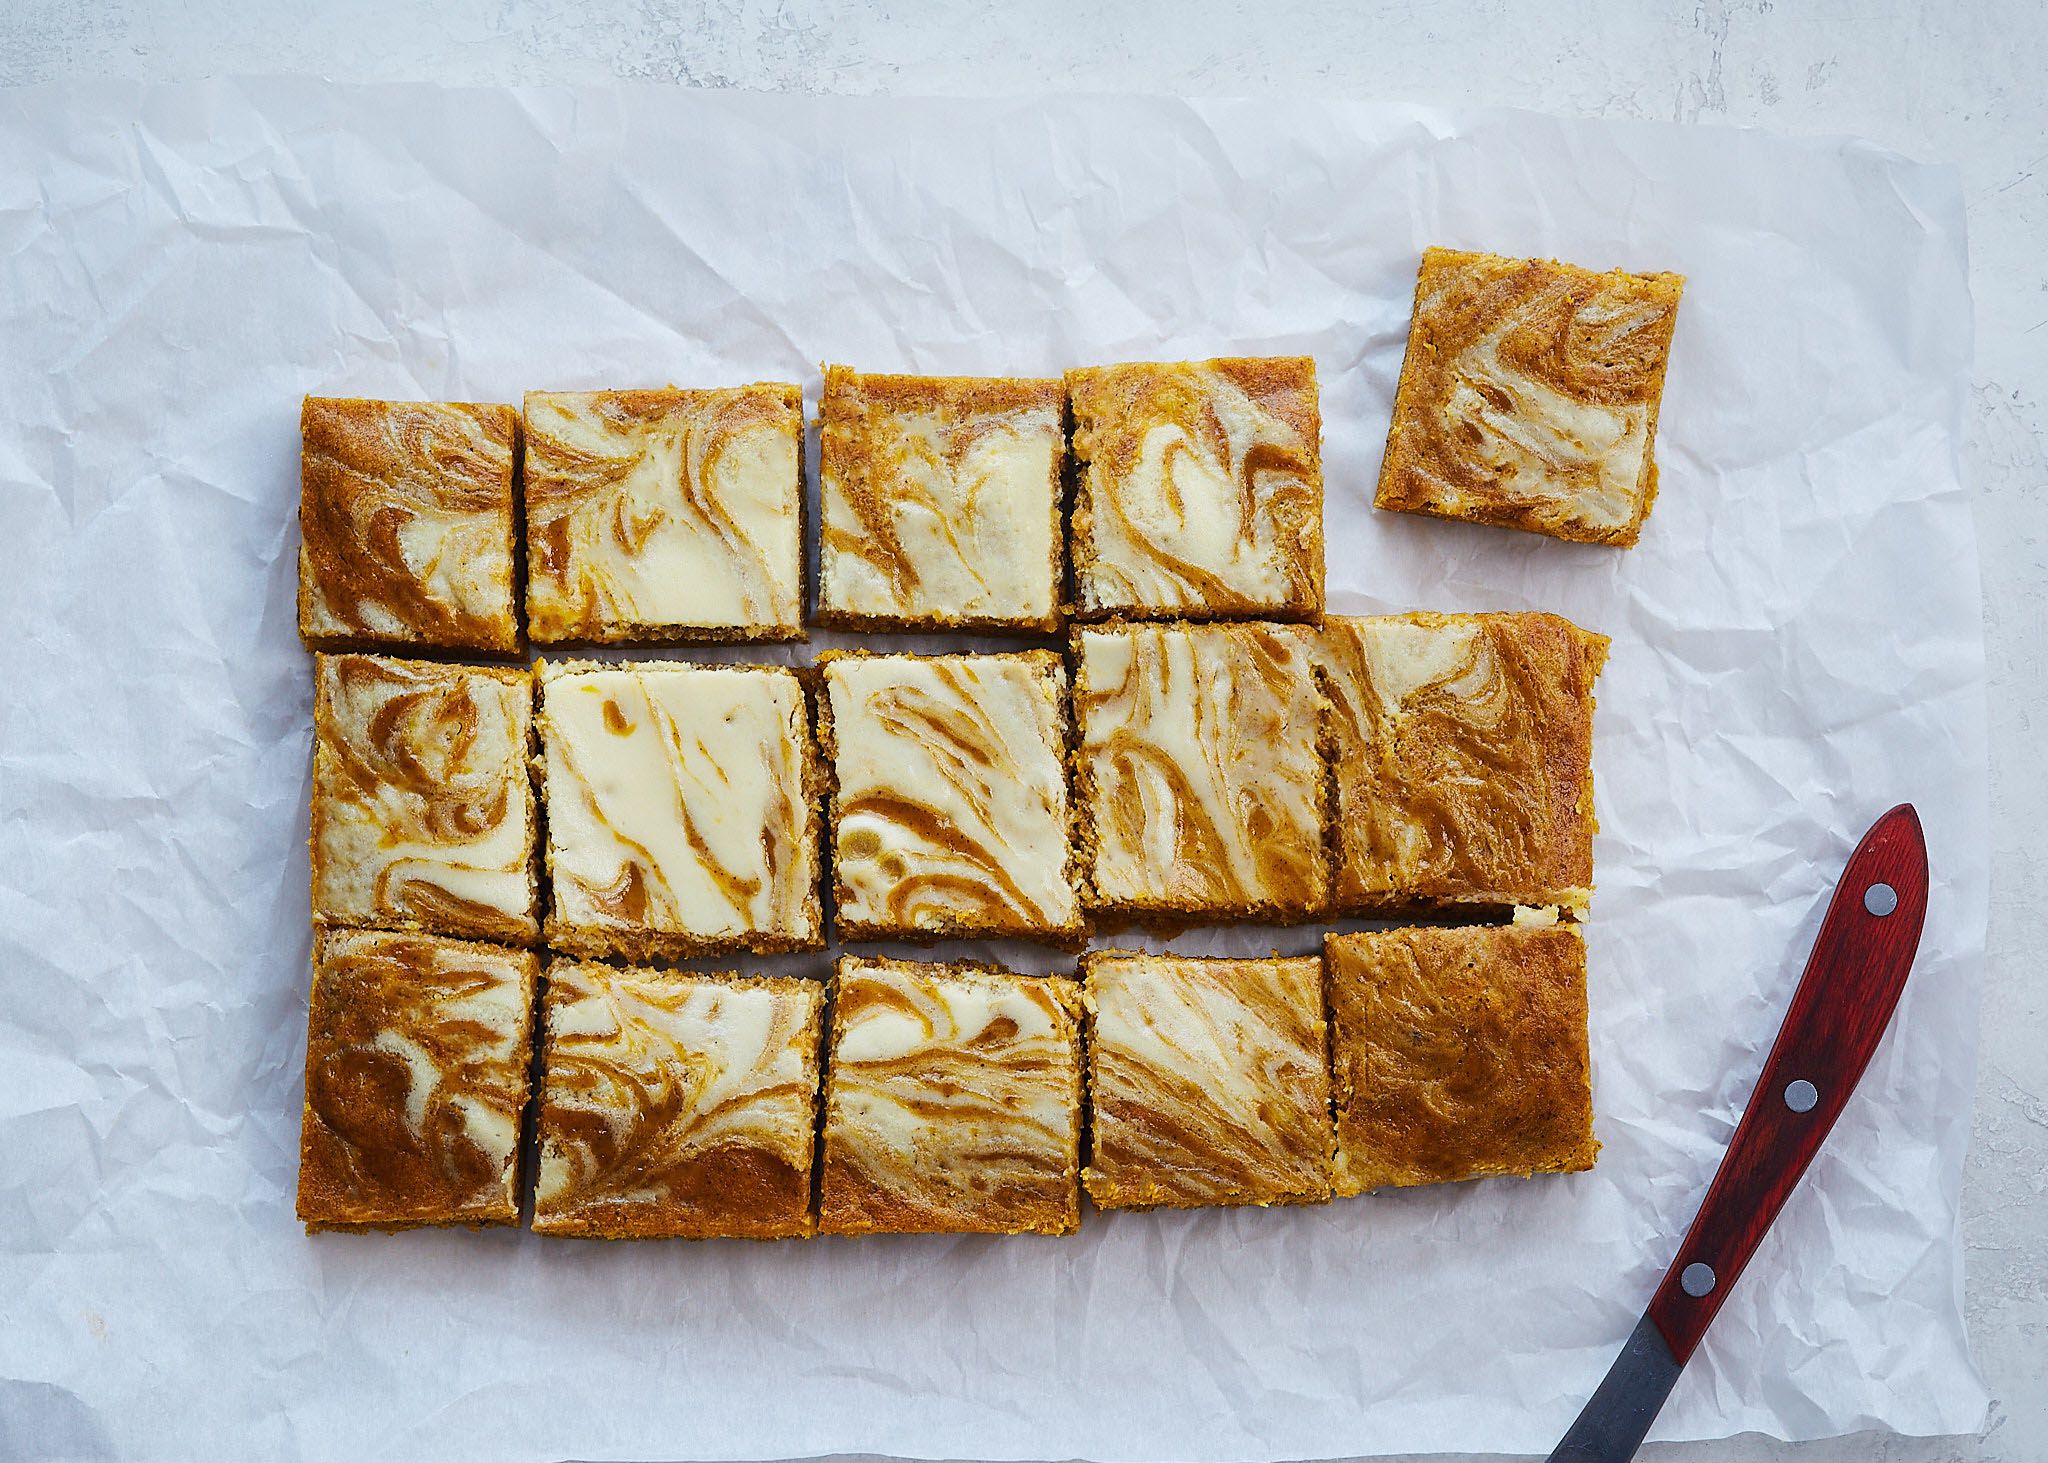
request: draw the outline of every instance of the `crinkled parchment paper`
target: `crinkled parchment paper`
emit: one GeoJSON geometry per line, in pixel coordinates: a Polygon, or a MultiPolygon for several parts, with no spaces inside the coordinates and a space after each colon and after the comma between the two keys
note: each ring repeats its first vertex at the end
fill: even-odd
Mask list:
{"type": "MultiPolygon", "coordinates": [[[[1973,521],[1956,460],[1970,323],[1957,177],[1852,142],[1372,106],[1111,99],[970,102],[799,100],[651,91],[350,90],[284,82],[0,94],[0,1212],[0,1450],[16,1456],[773,1458],[843,1450],[983,1458],[1294,1458],[1394,1450],[1547,1449],[1604,1370],[1692,1215],[1791,992],[1831,880],[1862,827],[1896,800],[1916,801],[1930,836],[1934,892],[1918,971],[1868,1078],[1670,1402],[1662,1436],[1974,1428],[1986,1403],[1961,1328],[1957,1220],[1987,888],[1984,685],[1973,521]],[[1036,373],[1116,358],[1313,352],[1324,388],[1331,608],[1553,609],[1614,637],[1597,717],[1599,891],[1589,939],[1600,1165],[1581,1177],[1462,1185],[1293,1210],[1092,1216],[1078,1238],[608,1245],[467,1232],[307,1239],[292,1216],[309,952],[304,838],[311,664],[293,636],[297,405],[302,392],[515,401],[525,388],[803,379],[814,401],[819,360],[940,373],[1036,373]],[[1664,491],[1639,548],[1625,554],[1370,510],[1419,249],[1434,242],[1688,274],[1660,436],[1664,491]]],[[[1183,948],[1314,948],[1309,930],[1186,936],[1183,948]]]]}

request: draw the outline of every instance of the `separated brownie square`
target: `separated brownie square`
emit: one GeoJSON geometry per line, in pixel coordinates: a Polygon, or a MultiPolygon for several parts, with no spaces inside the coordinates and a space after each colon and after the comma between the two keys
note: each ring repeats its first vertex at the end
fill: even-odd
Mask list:
{"type": "Polygon", "coordinates": [[[303,401],[298,616],[300,636],[310,648],[431,647],[510,653],[520,648],[515,588],[514,509],[515,414],[510,406],[309,398],[303,401]]]}
{"type": "Polygon", "coordinates": [[[1200,958],[1102,950],[1083,957],[1092,1135],[1084,1185],[1098,1208],[1321,1202],[1330,1197],[1333,1142],[1326,1061],[1322,960],[1315,957],[1250,959],[1200,958]]]}
{"type": "Polygon", "coordinates": [[[732,641],[802,639],[802,417],[800,388],[780,382],[725,389],[529,393],[525,399],[524,490],[527,528],[529,633],[536,642],[732,641]]]}
{"type": "Polygon", "coordinates": [[[997,968],[842,957],[838,960],[831,1031],[822,1162],[820,1232],[842,1234],[896,1232],[1067,1233],[1077,1228],[1081,1081],[1077,994],[1071,979],[1020,976],[997,968]]]}
{"type": "Polygon", "coordinates": [[[618,1239],[667,1237],[772,1239],[812,1233],[811,1194],[823,984],[810,980],[634,969],[557,961],[548,969],[538,1127],[540,1155],[533,1224],[537,1233],[618,1239]]]}
{"type": "Polygon", "coordinates": [[[1314,360],[1296,357],[1114,365],[1067,372],[1076,478],[1071,524],[1075,609],[1084,618],[1126,617],[1315,619],[1324,605],[1323,491],[1318,394],[1314,360]]]}
{"type": "Polygon", "coordinates": [[[1599,273],[1564,263],[1431,248],[1422,258],[1408,343],[1375,502],[1378,507],[1541,532],[1562,539],[1627,546],[1635,544],[1658,487],[1653,446],[1675,320],[1684,281],[1678,274],[1599,273]]]}
{"type": "Polygon", "coordinates": [[[535,798],[529,772],[533,687],[527,671],[399,660],[362,654],[316,656],[311,827],[312,913],[315,924],[399,927],[527,945],[538,936],[535,798]]]}
{"type": "Polygon", "coordinates": [[[819,422],[822,519],[818,624],[853,629],[957,629],[1028,632],[1057,629],[1062,566],[1061,485],[1065,455],[1063,383],[1057,380],[944,378],[862,374],[837,365],[826,368],[819,422]]]}
{"type": "Polygon", "coordinates": [[[297,1212],[308,1230],[388,1230],[437,1225],[509,1225],[517,1223],[519,1129],[529,1090],[531,1009],[539,962],[533,953],[412,933],[332,929],[317,934],[310,1005],[297,1212]]]}
{"type": "Polygon", "coordinates": [[[1578,928],[1568,925],[1422,928],[1327,935],[1326,953],[1333,1089],[1337,1134],[1336,1193],[1349,1195],[1380,1187],[1590,1169],[1599,1148],[1592,1131],[1585,946],[1578,928]]]}
{"type": "Polygon", "coordinates": [[[837,655],[824,661],[819,733],[832,770],[831,829],[836,924],[842,939],[1009,935],[1073,942],[1084,935],[1072,863],[1066,775],[1066,676],[1059,657],[1050,652],[955,656],[837,655]]]}
{"type": "Polygon", "coordinates": [[[1593,819],[1591,762],[1593,687],[1608,641],[1552,614],[1418,615],[1327,619],[1320,640],[1322,673],[1332,707],[1336,805],[1332,907],[1351,914],[1431,908],[1440,912],[1503,912],[1521,904],[1583,911],[1591,895],[1593,819]]]}
{"type": "Polygon", "coordinates": [[[610,664],[560,662],[541,665],[541,731],[551,900],[545,930],[551,949],[587,956],[617,955],[641,961],[742,950],[765,953],[819,947],[823,938],[818,886],[818,782],[804,690],[794,671],[785,668],[645,661],[610,664]]]}
{"type": "Polygon", "coordinates": [[[1093,909],[1155,923],[1177,924],[1226,919],[1297,920],[1324,908],[1329,882],[1323,831],[1327,780],[1323,755],[1325,701],[1314,676],[1312,630],[1285,624],[1112,624],[1078,630],[1074,637],[1075,796],[1086,900],[1093,909]]]}

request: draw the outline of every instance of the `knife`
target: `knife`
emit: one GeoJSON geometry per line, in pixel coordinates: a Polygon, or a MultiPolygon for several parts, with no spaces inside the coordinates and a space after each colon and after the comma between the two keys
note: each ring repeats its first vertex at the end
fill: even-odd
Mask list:
{"type": "Polygon", "coordinates": [[[1916,953],[1928,896],[1925,841],[1914,807],[1901,803],[1873,824],[1849,859],[1755,1090],[1693,1224],[1620,1356],[1550,1458],[1551,1463],[1619,1463],[1633,1456],[1698,1343],[1848,1100],[1893,1014],[1916,953]]]}

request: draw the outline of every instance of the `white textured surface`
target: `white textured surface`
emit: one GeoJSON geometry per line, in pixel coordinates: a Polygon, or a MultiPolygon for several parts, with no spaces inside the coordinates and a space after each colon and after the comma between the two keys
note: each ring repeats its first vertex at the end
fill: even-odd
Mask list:
{"type": "Polygon", "coordinates": [[[1112,88],[1213,94],[1278,92],[1521,105],[1566,113],[1744,123],[1794,131],[1856,132],[1914,155],[1959,161],[1969,194],[1980,336],[1972,456],[1983,550],[1992,681],[1994,886],[1976,1138],[1965,1196],[1970,1253],[1969,1306],[1978,1352],[1998,1403],[1979,1438],[1939,1440],[1857,1438],[1793,1448],[1752,1439],[1651,1451],[1685,1459],[2025,1460],[2048,1454],[2048,1011],[2037,829],[2048,812],[2048,763],[2034,747],[2048,704],[2038,673],[2048,629],[2042,538],[2048,459],[2042,417],[2048,326],[2048,18],[2033,6],[1822,2],[1798,9],[1708,3],[1657,13],[1626,0],[1520,8],[1502,0],[1428,4],[1216,4],[1195,15],[1179,3],[1016,5],[715,5],[683,13],[658,5],[570,5],[557,0],[452,0],[429,9],[395,1],[301,9],[273,0],[230,0],[210,7],[125,0],[84,8],[64,0],[20,0],[0,10],[0,84],[117,74],[163,78],[291,70],[359,80],[558,81],[635,77],[783,89],[938,93],[1112,88]]]}

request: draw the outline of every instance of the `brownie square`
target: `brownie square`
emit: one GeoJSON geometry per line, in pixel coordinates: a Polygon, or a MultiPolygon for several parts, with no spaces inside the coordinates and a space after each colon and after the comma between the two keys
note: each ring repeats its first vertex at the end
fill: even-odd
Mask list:
{"type": "Polygon", "coordinates": [[[1018,975],[993,967],[842,958],[838,959],[831,1030],[822,1161],[820,1232],[843,1234],[890,1232],[1068,1233],[1078,1227],[1078,1159],[1082,1104],[1077,997],[1072,980],[1018,975]]]}
{"type": "Polygon", "coordinates": [[[1098,950],[1083,960],[1091,1144],[1083,1185],[1097,1208],[1322,1202],[1330,1197],[1333,1142],[1326,1061],[1321,959],[1315,957],[1230,960],[1098,950]]]}
{"type": "Polygon", "coordinates": [[[1591,763],[1593,688],[1608,642],[1555,615],[1535,613],[1447,615],[1425,613],[1373,618],[1329,618],[1320,637],[1322,670],[1332,707],[1336,802],[1333,907],[1346,913],[1383,913],[1407,909],[1476,913],[1533,905],[1582,911],[1590,898],[1594,828],[1591,763]]]}
{"type": "Polygon", "coordinates": [[[1598,273],[1564,263],[1431,248],[1422,258],[1408,343],[1375,501],[1378,507],[1528,530],[1564,539],[1626,546],[1635,544],[1658,487],[1653,445],[1683,277],[1673,274],[1598,273]]]}
{"type": "Polygon", "coordinates": [[[1315,619],[1324,607],[1323,493],[1318,395],[1314,360],[1300,357],[1113,365],[1067,372],[1077,486],[1071,521],[1075,609],[1082,618],[1126,617],[1315,619]]]}
{"type": "Polygon", "coordinates": [[[1301,626],[1257,624],[1124,624],[1080,629],[1074,636],[1075,795],[1086,901],[1094,909],[1155,923],[1182,924],[1208,919],[1296,920],[1324,908],[1329,880],[1323,830],[1327,780],[1321,748],[1326,705],[1313,673],[1311,631],[1301,626]]]}
{"type": "Polygon", "coordinates": [[[541,665],[541,732],[551,897],[545,929],[551,949],[587,956],[617,955],[642,961],[744,950],[767,953],[821,946],[817,804],[820,790],[803,686],[789,668],[645,661],[608,664],[561,662],[541,665]]]}
{"type": "Polygon", "coordinates": [[[1085,936],[1075,885],[1065,769],[1067,677],[1058,655],[1042,652],[947,656],[844,655],[828,657],[823,667],[820,734],[832,772],[831,833],[836,927],[842,939],[1020,936],[1070,943],[1085,936]]]}
{"type": "Polygon", "coordinates": [[[798,386],[759,382],[739,389],[528,393],[524,412],[529,634],[537,642],[729,641],[802,639],[802,410],[798,386]]]}
{"type": "Polygon", "coordinates": [[[518,944],[534,944],[538,934],[535,800],[529,769],[532,728],[532,683],[527,671],[400,660],[363,654],[316,655],[311,833],[312,915],[318,925],[397,927],[518,944]]]}
{"type": "Polygon", "coordinates": [[[1338,1194],[1483,1177],[1576,1171],[1591,1168],[1598,1150],[1592,1129],[1585,948],[1575,925],[1420,928],[1326,936],[1326,959],[1337,1148],[1335,1189],[1338,1194]]]}
{"type": "Polygon", "coordinates": [[[515,594],[514,509],[515,412],[506,405],[404,402],[307,397],[302,404],[302,482],[298,614],[300,636],[310,648],[419,647],[516,653],[520,643],[515,594]]]}
{"type": "Polygon", "coordinates": [[[1063,563],[1060,500],[1065,448],[1063,383],[1057,380],[947,378],[864,374],[836,365],[826,367],[819,423],[822,519],[818,624],[853,629],[947,629],[1024,632],[1056,630],[1063,563]]]}
{"type": "Polygon", "coordinates": [[[532,1228],[538,1233],[614,1239],[671,1237],[772,1239],[812,1233],[811,1193],[823,985],[812,980],[633,969],[557,961],[548,970],[538,1128],[540,1158],[532,1228]]]}
{"type": "Polygon", "coordinates": [[[389,1230],[438,1225],[509,1225],[517,1223],[519,1129],[528,1096],[532,999],[539,965],[533,953],[412,933],[334,929],[317,933],[310,1004],[297,1211],[307,1230],[389,1230]]]}

